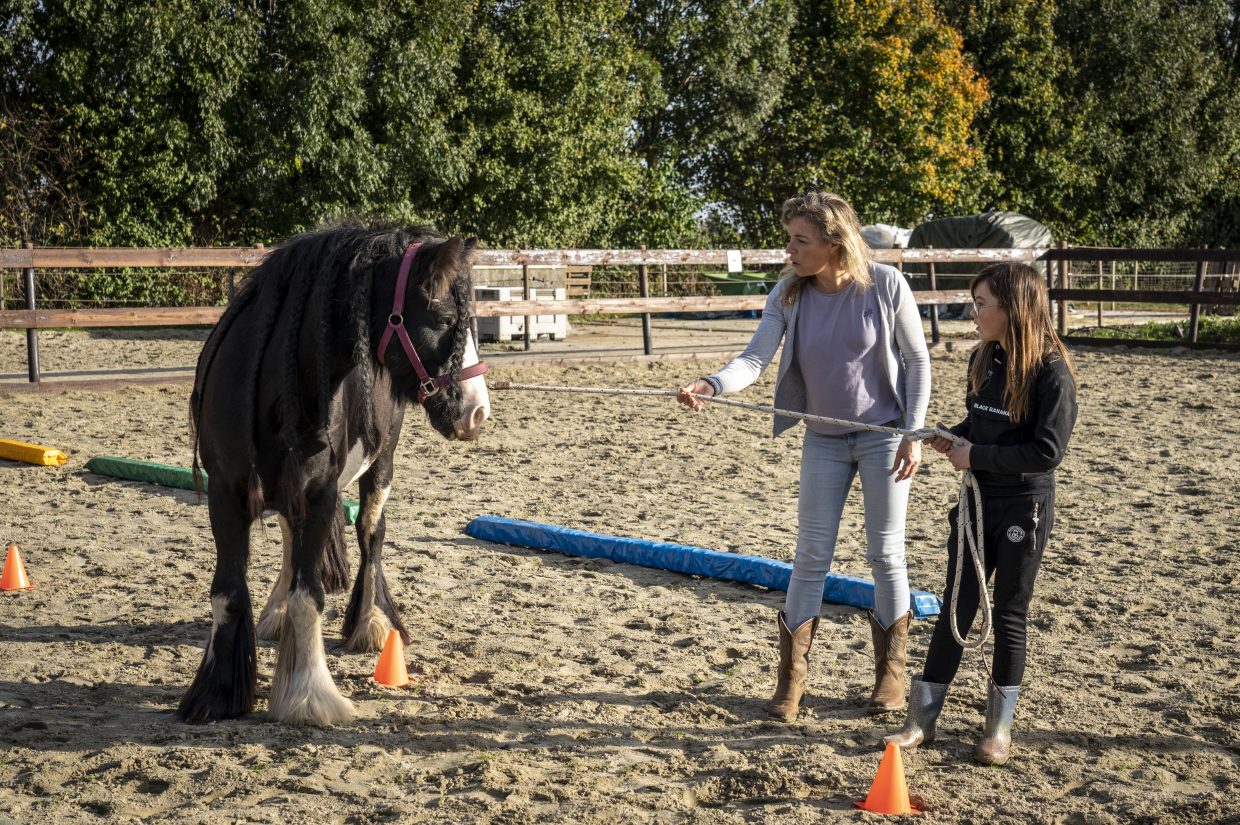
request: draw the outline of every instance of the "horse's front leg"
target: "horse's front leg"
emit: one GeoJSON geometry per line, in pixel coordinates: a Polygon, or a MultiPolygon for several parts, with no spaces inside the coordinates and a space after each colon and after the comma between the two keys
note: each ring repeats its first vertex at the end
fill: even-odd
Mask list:
{"type": "Polygon", "coordinates": [[[213,622],[206,650],[196,676],[176,712],[185,721],[195,723],[239,716],[253,709],[256,692],[256,642],[250,597],[246,581],[249,551],[249,516],[244,495],[228,488],[222,480],[210,485],[208,492],[209,517],[217,552],[216,568],[210,592],[213,622]]]}
{"type": "Polygon", "coordinates": [[[353,704],[339,693],[328,670],[321,630],[324,594],[320,570],[338,497],[335,485],[331,483],[307,490],[304,518],[288,520],[292,539],[290,581],[278,647],[276,670],[272,682],[269,714],[277,721],[323,725],[346,724],[353,718],[353,704]]]}
{"type": "Polygon", "coordinates": [[[343,625],[343,633],[347,649],[353,651],[381,651],[390,629],[397,629],[406,645],[411,641],[386,583],[381,563],[386,521],[384,509],[390,490],[393,473],[393,460],[396,441],[394,437],[360,481],[361,498],[357,532],[360,549],[360,564],[343,625]]]}

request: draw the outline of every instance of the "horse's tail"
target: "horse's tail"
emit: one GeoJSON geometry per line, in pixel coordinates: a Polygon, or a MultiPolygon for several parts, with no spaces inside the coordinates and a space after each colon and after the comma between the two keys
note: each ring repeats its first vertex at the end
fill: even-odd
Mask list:
{"type": "Polygon", "coordinates": [[[234,321],[251,303],[258,291],[256,279],[250,279],[228,305],[209,335],[196,363],[195,379],[190,399],[189,424],[192,447],[192,476],[195,492],[200,496],[204,488],[199,449],[200,437],[200,425],[205,382],[216,354],[234,321]]]}

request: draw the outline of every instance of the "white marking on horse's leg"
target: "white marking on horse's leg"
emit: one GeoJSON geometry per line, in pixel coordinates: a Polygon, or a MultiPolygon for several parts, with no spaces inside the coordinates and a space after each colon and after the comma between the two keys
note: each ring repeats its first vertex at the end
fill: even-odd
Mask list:
{"type": "Polygon", "coordinates": [[[353,703],[339,693],[328,671],[321,632],[321,614],[309,595],[299,590],[288,596],[270,699],[270,715],[278,721],[328,726],[349,723],[353,717],[353,703]]]}
{"type": "MultiPolygon", "coordinates": [[[[353,651],[381,651],[392,625],[390,619],[375,603],[376,567],[368,561],[365,567],[360,573],[362,577],[362,591],[357,620],[353,633],[346,643],[346,649],[353,651]]],[[[390,486],[374,492],[368,499],[360,520],[366,545],[369,548],[376,527],[390,492],[390,486]]]]}
{"type": "Polygon", "coordinates": [[[374,456],[367,456],[362,442],[360,440],[351,446],[347,455],[345,465],[338,479],[338,489],[343,490],[356,481],[370,468],[374,460],[374,456]]]}
{"type": "Polygon", "coordinates": [[[204,659],[205,665],[209,667],[214,657],[214,642],[216,635],[226,618],[227,606],[227,596],[220,594],[211,598],[211,606],[213,622],[204,659]]]}
{"type": "MultiPolygon", "coordinates": [[[[461,417],[454,425],[457,437],[467,441],[477,438],[485,421],[489,418],[491,413],[487,388],[483,376],[476,376],[461,382],[462,398],[463,404],[461,417]]],[[[480,361],[472,334],[467,336],[466,349],[462,363],[463,368],[471,366],[480,361]]]]}
{"type": "Polygon", "coordinates": [[[278,641],[285,614],[287,597],[292,575],[291,553],[293,540],[290,526],[282,514],[278,517],[283,543],[281,570],[257,624],[256,632],[259,639],[269,641],[278,641]]]}

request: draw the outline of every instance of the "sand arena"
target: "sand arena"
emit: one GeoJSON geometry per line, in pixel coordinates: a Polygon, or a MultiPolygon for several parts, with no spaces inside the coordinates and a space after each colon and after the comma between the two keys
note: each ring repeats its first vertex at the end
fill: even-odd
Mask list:
{"type": "MultiPolygon", "coordinates": [[[[480,442],[450,445],[409,415],[388,510],[386,570],[415,642],[406,652],[417,685],[401,692],[371,683],[372,654],[343,654],[337,640],[345,594],[329,597],[326,630],[330,668],[360,713],[356,724],[338,729],[278,727],[258,712],[248,718],[196,727],[177,722],[171,713],[198,664],[211,618],[207,598],[214,559],[205,506],[192,493],[85,474],[84,461],[102,453],[188,466],[187,384],[96,393],[0,394],[0,436],[54,445],[72,454],[62,469],[0,462],[0,540],[20,543],[37,590],[0,597],[0,822],[152,821],[159,822],[713,823],[854,821],[881,755],[881,736],[902,720],[864,714],[872,666],[866,620],[860,610],[825,605],[814,652],[806,709],[793,726],[763,717],[776,663],[774,617],[783,593],[477,542],[460,531],[472,516],[490,514],[788,559],[794,548],[799,434],[771,440],[765,416],[719,407],[695,416],[669,400],[495,393],[493,419],[480,442]]],[[[984,671],[969,653],[939,724],[938,742],[904,756],[909,786],[932,806],[934,822],[1236,822],[1240,689],[1233,632],[1240,586],[1240,434],[1236,425],[1240,357],[1213,352],[1078,351],[1081,418],[1060,476],[1057,523],[1031,608],[1029,668],[1008,768],[982,769],[969,760],[984,707],[984,671]]],[[[907,536],[912,586],[942,592],[947,512],[956,493],[956,475],[944,459],[929,454],[913,488],[907,536]]],[[[202,335],[49,335],[46,368],[193,363],[202,335]]],[[[703,364],[674,362],[493,369],[492,376],[531,383],[671,388],[703,371],[703,364]]],[[[966,354],[936,351],[930,420],[960,418],[966,354]]],[[[266,598],[279,566],[280,531],[272,518],[254,527],[250,581],[255,600],[266,598]]],[[[837,571],[866,576],[859,499],[854,488],[836,558],[837,571]]],[[[24,336],[0,334],[0,372],[22,370],[24,336]]],[[[259,643],[259,695],[270,686],[275,647],[259,643]]],[[[913,626],[910,665],[918,670],[931,625],[913,626]]],[[[773,373],[741,397],[767,403],[773,373]]]]}

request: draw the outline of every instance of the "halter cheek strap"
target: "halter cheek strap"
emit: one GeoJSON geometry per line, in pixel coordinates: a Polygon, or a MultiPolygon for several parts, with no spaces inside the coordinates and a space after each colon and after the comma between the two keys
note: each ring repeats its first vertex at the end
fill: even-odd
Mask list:
{"type": "Polygon", "coordinates": [[[486,373],[487,365],[481,361],[462,370],[455,375],[448,373],[435,377],[430,377],[417,353],[404,325],[403,308],[408,278],[413,260],[422,244],[417,242],[408,246],[402,258],[396,283],[392,307],[387,326],[377,347],[377,356],[381,364],[385,362],[385,354],[394,334],[399,340],[406,355],[419,378],[418,403],[433,395],[453,381],[463,381],[486,373]]]}

